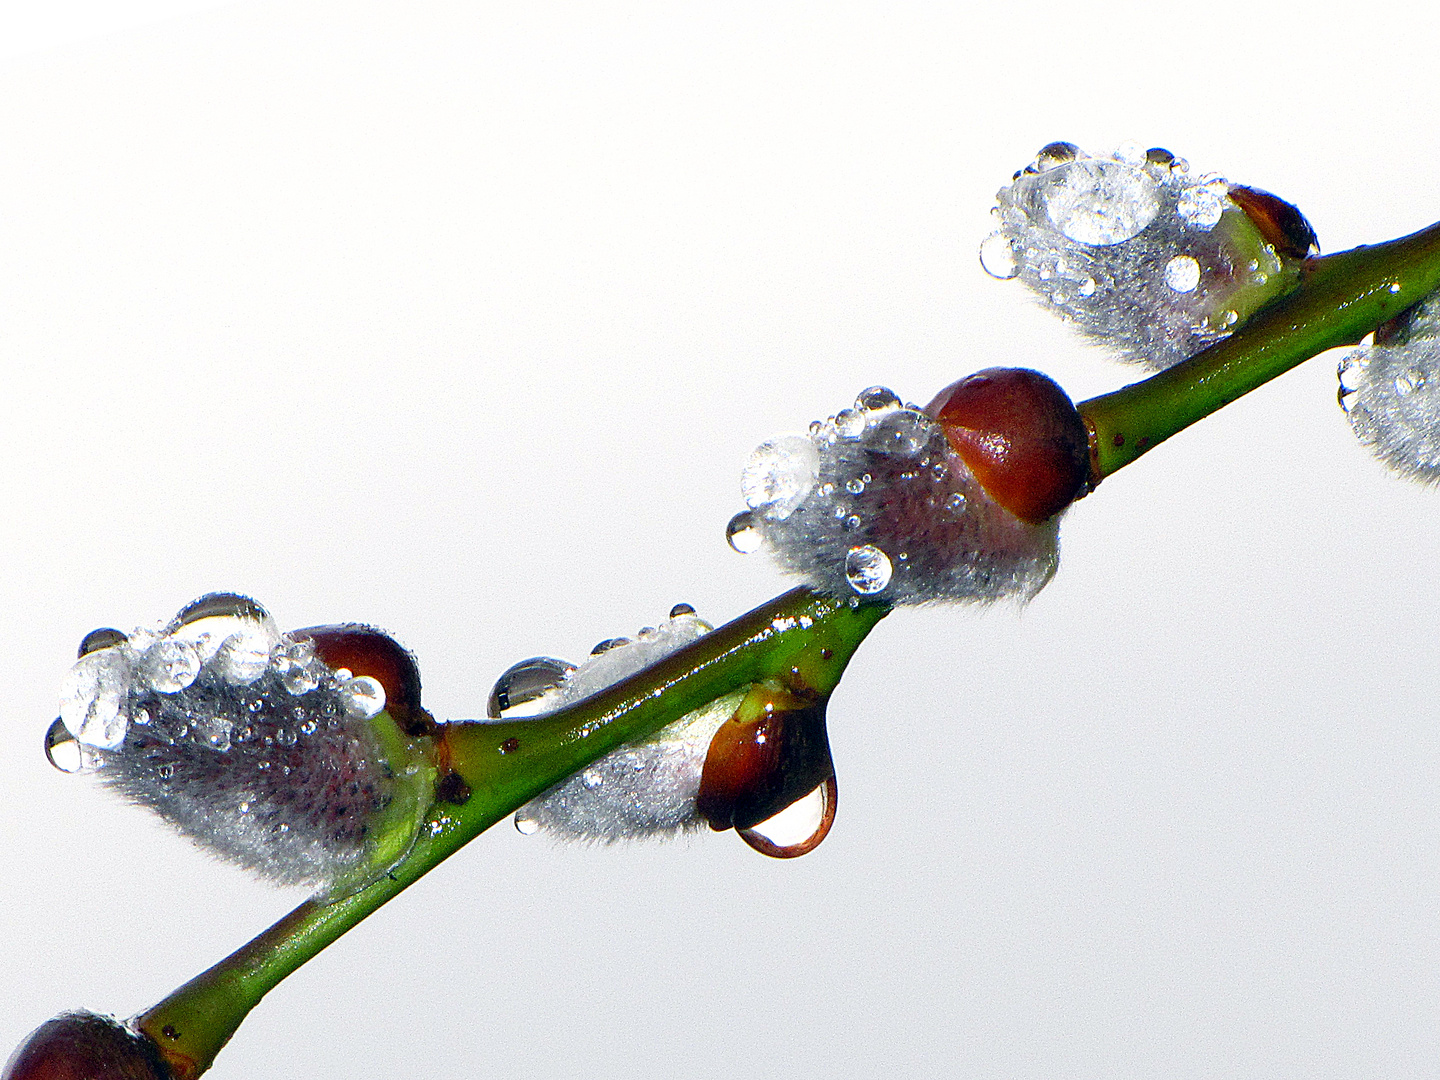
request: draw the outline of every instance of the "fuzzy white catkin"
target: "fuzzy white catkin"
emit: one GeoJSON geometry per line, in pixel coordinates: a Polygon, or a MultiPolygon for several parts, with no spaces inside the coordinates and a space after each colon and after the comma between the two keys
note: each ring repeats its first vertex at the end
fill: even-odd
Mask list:
{"type": "Polygon", "coordinates": [[[786,570],[818,589],[841,597],[871,597],[898,604],[960,601],[1029,600],[1051,579],[1058,563],[1058,516],[1038,525],[1022,521],[991,499],[933,421],[915,406],[902,406],[896,394],[882,386],[862,391],[854,406],[810,427],[810,434],[772,438],[754,451],[742,477],[742,494],[751,508],[733,518],[728,529],[731,545],[743,553],[763,547],[786,570]]]}
{"type": "Polygon", "coordinates": [[[1296,264],[1275,251],[1228,195],[1229,183],[1218,174],[1191,176],[1187,162],[1160,150],[1147,151],[1130,142],[1110,155],[1091,157],[1069,143],[1054,143],[997,193],[997,231],[981,245],[981,264],[993,277],[1021,279],[1044,305],[1121,358],[1159,370],[1173,365],[1228,335],[1258,307],[1287,290],[1296,277],[1296,264]]]}
{"type": "Polygon", "coordinates": [[[125,798],[154,810],[176,830],[217,855],[281,885],[328,886],[366,861],[371,826],[394,797],[396,784],[368,720],[385,707],[384,690],[377,681],[332,670],[315,656],[309,643],[278,633],[268,614],[247,599],[217,593],[190,606],[234,603],[235,611],[182,622],[180,617],[158,632],[140,629],[80,658],[63,681],[59,718],[45,741],[53,763],[69,771],[91,771],[125,798]],[[69,743],[67,757],[55,753],[59,742],[69,743]]]}
{"type": "Polygon", "coordinates": [[[1411,311],[1385,343],[1363,347],[1349,354],[1340,364],[1341,394],[1353,431],[1381,460],[1405,477],[1423,483],[1440,483],[1440,298],[1433,295],[1411,311]]]}
{"type": "MultiPolygon", "coordinates": [[[[525,834],[543,831],[551,837],[607,843],[652,837],[661,838],[701,828],[705,823],[695,808],[708,747],[717,730],[732,715],[745,693],[744,687],[680,718],[651,737],[621,747],[524,805],[515,816],[516,827],[525,834]]],[[[708,632],[711,626],[690,613],[673,617],[627,642],[590,657],[570,674],[545,701],[547,712],[580,701],[655,663],[708,632]]]]}

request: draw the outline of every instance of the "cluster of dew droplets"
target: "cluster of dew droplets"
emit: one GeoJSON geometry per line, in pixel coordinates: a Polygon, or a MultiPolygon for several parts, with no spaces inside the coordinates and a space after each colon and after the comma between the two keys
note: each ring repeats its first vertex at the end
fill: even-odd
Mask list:
{"type": "Polygon", "coordinates": [[[107,627],[92,632],[83,639],[78,658],[62,682],[59,716],[45,739],[53,764],[57,747],[65,764],[99,764],[103,759],[64,746],[71,741],[88,750],[114,751],[122,748],[133,725],[151,726],[154,712],[145,703],[152,698],[183,704],[187,730],[179,736],[219,751],[228,749],[235,732],[224,705],[229,694],[256,685],[269,674],[288,697],[300,698],[324,686],[334,692],[344,713],[363,718],[375,717],[385,706],[384,688],[373,678],[332,670],[316,657],[312,643],[279,633],[271,616],[255,601],[236,594],[212,593],[186,606],[161,630],[136,629],[128,635],[107,627]]]}
{"type": "Polygon", "coordinates": [[[1373,343],[1354,350],[1339,363],[1339,398],[1357,437],[1388,465],[1407,478],[1424,483],[1440,483],[1440,294],[1432,295],[1376,332],[1373,343]]]}
{"type": "Polygon", "coordinates": [[[784,569],[805,579],[813,587],[852,599],[875,598],[898,604],[947,600],[991,600],[1006,596],[1028,598],[1049,579],[1055,564],[1055,527],[1025,525],[993,502],[949,444],[942,428],[915,404],[905,404],[887,387],[875,386],[860,392],[853,405],[809,426],[808,434],[780,436],[759,445],[742,473],[741,491],[748,508],[731,518],[726,531],[731,547],[746,554],[765,548],[784,569]]]}
{"type": "MultiPolygon", "coordinates": [[[[618,748],[521,807],[513,817],[517,830],[525,836],[543,832],[557,838],[607,843],[635,839],[670,836],[704,827],[705,821],[695,807],[706,755],[716,731],[729,719],[744,691],[740,689],[687,714],[650,737],[618,748]]],[[[696,615],[692,605],[681,603],[657,626],[645,626],[633,636],[603,639],[579,666],[547,655],[532,657],[512,665],[498,677],[489,696],[486,713],[492,721],[533,720],[583,700],[660,661],[713,629],[696,615]]],[[[790,857],[814,846],[810,841],[823,820],[827,830],[834,806],[833,780],[829,789],[812,794],[776,816],[772,838],[766,821],[747,831],[746,843],[776,857],[790,857]],[[807,833],[805,826],[807,814],[815,818],[807,833]]]]}
{"type": "Polygon", "coordinates": [[[1187,162],[1165,150],[1127,142],[1107,156],[1089,156],[1071,143],[1049,144],[997,194],[996,229],[980,246],[981,266],[998,279],[1020,278],[1044,304],[1121,357],[1155,368],[1168,367],[1232,332],[1251,312],[1290,288],[1298,274],[1298,263],[1269,243],[1230,196],[1231,184],[1219,174],[1192,175],[1187,162]]]}
{"type": "Polygon", "coordinates": [[[156,811],[184,833],[221,855],[282,883],[327,883],[361,861],[372,817],[390,802],[393,782],[368,722],[386,707],[385,689],[377,679],[326,665],[306,636],[279,633],[270,614],[248,597],[223,593],[200,597],[159,630],[96,630],[83,639],[78,660],[62,682],[59,716],[43,739],[48,760],[64,772],[92,771],[125,796],[156,811]]]}

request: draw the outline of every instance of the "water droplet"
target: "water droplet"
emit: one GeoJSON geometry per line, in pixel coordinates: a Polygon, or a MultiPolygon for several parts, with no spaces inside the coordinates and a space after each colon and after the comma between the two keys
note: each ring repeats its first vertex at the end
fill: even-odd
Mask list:
{"type": "Polygon", "coordinates": [[[981,244],[978,252],[980,264],[985,273],[998,280],[1013,280],[1020,272],[1020,261],[1012,241],[1003,232],[996,232],[989,235],[981,244]]]}
{"type": "Polygon", "coordinates": [[[1141,165],[1147,161],[1147,150],[1134,140],[1125,140],[1114,150],[1113,157],[1117,160],[1132,165],[1141,165]]]}
{"type": "Polygon", "coordinates": [[[233,685],[248,685],[262,676],[269,666],[271,650],[274,642],[262,623],[246,620],[240,623],[241,628],[225,638],[213,661],[216,669],[224,680],[233,685]]]}
{"type": "Polygon", "coordinates": [[[163,639],[150,647],[140,659],[139,666],[140,678],[152,689],[160,693],[173,694],[183,690],[194,682],[202,666],[200,655],[191,642],[163,639]]]}
{"type": "Polygon", "coordinates": [[[832,775],[809,793],[779,813],[751,828],[736,830],[747,844],[763,854],[777,858],[791,858],[801,856],[813,850],[826,838],[834,822],[839,791],[832,775]]]}
{"type": "Polygon", "coordinates": [[[290,831],[290,827],[288,823],[281,822],[276,824],[273,828],[273,832],[283,835],[290,831]]]}
{"type": "Polygon", "coordinates": [[[119,649],[104,649],[81,658],[66,675],[61,687],[60,715],[66,727],[81,743],[105,749],[115,749],[123,743],[128,720],[128,702],[131,667],[129,658],[119,649]]]}
{"type": "Polygon", "coordinates": [[[540,823],[537,817],[526,813],[522,810],[516,814],[514,821],[517,831],[523,835],[529,836],[534,834],[540,829],[540,823]]]}
{"type": "Polygon", "coordinates": [[[1160,203],[1156,182],[1140,169],[1119,162],[1085,158],[1057,168],[1046,174],[1041,195],[1047,215],[1061,233],[1075,242],[1093,246],[1109,246],[1129,240],[1145,229],[1159,213],[1160,203]]]}
{"type": "Polygon", "coordinates": [[[1196,259],[1188,255],[1181,255],[1170,258],[1164,269],[1164,279],[1168,287],[1177,292],[1185,293],[1193,291],[1199,283],[1200,275],[1200,265],[1196,259]]]}
{"type": "Polygon", "coordinates": [[[1042,147],[1029,168],[1033,172],[1042,173],[1074,160],[1081,156],[1080,148],[1071,142],[1057,141],[1042,147]]]}
{"type": "Polygon", "coordinates": [[[362,718],[374,717],[384,710],[386,703],[386,694],[383,685],[375,678],[368,676],[357,676],[343,683],[340,689],[343,696],[346,711],[352,715],[362,718]]]}
{"type": "Polygon", "coordinates": [[[118,630],[106,627],[93,630],[83,638],[78,650],[78,657],[83,657],[90,653],[125,643],[128,639],[126,635],[118,630]]]}
{"type": "Polygon", "coordinates": [[[601,786],[604,778],[598,770],[592,769],[586,769],[582,775],[582,783],[585,788],[592,790],[601,786]]]}
{"type": "Polygon", "coordinates": [[[867,448],[879,453],[904,457],[914,457],[921,453],[928,445],[937,432],[937,426],[925,414],[909,409],[897,409],[882,418],[868,434],[865,444],[867,448]]]}
{"type": "Polygon", "coordinates": [[[270,619],[269,613],[259,604],[251,598],[233,593],[218,592],[204,595],[181,609],[170,625],[171,631],[181,626],[189,625],[204,619],[219,617],[230,618],[239,618],[262,622],[270,619]]]}
{"type": "Polygon", "coordinates": [[[1214,184],[1193,184],[1186,188],[1177,201],[1176,210],[1179,217],[1190,227],[1204,230],[1208,230],[1218,223],[1223,213],[1227,198],[1224,189],[1214,184]]]}
{"type": "Polygon", "coordinates": [[[1176,159],[1174,155],[1166,149],[1158,147],[1154,147],[1147,150],[1145,154],[1145,159],[1149,163],[1169,168],[1176,159]]]}
{"type": "Polygon", "coordinates": [[[744,511],[735,515],[727,525],[726,538],[732,549],[741,554],[752,554],[761,547],[763,540],[760,530],[756,527],[753,514],[749,511],[744,511]]]}
{"type": "Polygon", "coordinates": [[[314,690],[319,686],[327,672],[326,666],[314,657],[313,644],[303,640],[281,646],[276,655],[275,668],[283,688],[292,696],[302,696],[314,690]]]}
{"type": "Polygon", "coordinates": [[[1396,393],[1401,396],[1407,396],[1414,392],[1416,388],[1416,384],[1409,373],[1402,373],[1394,378],[1394,385],[1396,393]]]}
{"type": "Polygon", "coordinates": [[[845,409],[838,413],[835,418],[836,431],[841,438],[852,440],[860,438],[865,432],[868,422],[865,412],[857,409],[845,409]]]}
{"type": "Polygon", "coordinates": [[[208,715],[199,715],[197,719],[195,730],[197,736],[202,743],[211,749],[222,752],[229,750],[231,746],[233,726],[229,721],[220,716],[208,715]]]}
{"type": "Polygon", "coordinates": [[[862,519],[857,515],[850,515],[845,520],[842,527],[847,531],[853,531],[859,528],[862,519]]]}
{"type": "Polygon", "coordinates": [[[887,555],[880,549],[872,545],[851,547],[846,557],[845,567],[847,580],[855,591],[863,595],[872,595],[882,591],[889,585],[893,572],[893,567],[887,555]]]}
{"type": "Polygon", "coordinates": [[[605,639],[597,643],[591,651],[590,656],[599,656],[630,643],[630,639],[623,637],[613,637],[615,638],[605,639]]]}
{"type": "Polygon", "coordinates": [[[865,489],[865,482],[858,477],[853,477],[845,482],[846,491],[853,495],[858,495],[863,493],[865,489]]]}
{"type": "Polygon", "coordinates": [[[857,396],[855,404],[857,409],[869,411],[885,410],[895,408],[900,405],[900,398],[893,391],[886,387],[877,385],[865,389],[857,396]]]}
{"type": "Polygon", "coordinates": [[[81,744],[71,733],[61,719],[57,718],[50,726],[44,738],[44,748],[47,759],[54,768],[66,773],[78,773],[91,770],[96,767],[93,751],[81,744]]]}
{"type": "Polygon", "coordinates": [[[156,769],[156,774],[159,779],[164,780],[169,780],[173,778],[174,772],[174,765],[170,763],[160,764],[156,769]]]}
{"type": "Polygon", "coordinates": [[[1086,277],[1080,284],[1077,290],[1078,294],[1083,297],[1090,297],[1094,295],[1097,290],[1097,284],[1092,277],[1086,277]]]}
{"type": "Polygon", "coordinates": [[[958,516],[964,512],[966,505],[966,497],[963,493],[955,492],[950,495],[946,501],[945,506],[946,510],[953,516],[958,516]]]}
{"type": "Polygon", "coordinates": [[[293,747],[297,741],[297,735],[293,730],[281,727],[276,730],[275,739],[278,744],[285,747],[293,747]]]}
{"type": "Polygon", "coordinates": [[[313,736],[318,730],[318,722],[312,718],[305,721],[301,724],[299,729],[300,733],[306,736],[313,736]]]}
{"type": "Polygon", "coordinates": [[[575,666],[559,659],[541,656],[529,658],[513,665],[500,675],[493,687],[487,703],[487,716],[493,720],[505,717],[516,718],[532,715],[545,711],[545,698],[559,688],[570,674],[575,670],[575,666]]]}
{"type": "Polygon", "coordinates": [[[819,457],[815,445],[807,436],[783,436],[763,443],[753,452],[742,475],[741,484],[742,496],[750,509],[762,511],[771,520],[785,520],[808,498],[818,479],[819,457]]]}
{"type": "Polygon", "coordinates": [[[695,609],[691,604],[681,602],[673,606],[669,613],[669,618],[673,619],[678,618],[684,615],[695,615],[695,609]]]}

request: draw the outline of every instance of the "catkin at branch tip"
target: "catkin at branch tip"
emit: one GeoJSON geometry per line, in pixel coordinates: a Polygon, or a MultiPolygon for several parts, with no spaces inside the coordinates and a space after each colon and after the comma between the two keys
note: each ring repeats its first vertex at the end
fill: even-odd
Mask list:
{"type": "Polygon", "coordinates": [[[1295,285],[1300,260],[1313,249],[1314,233],[1297,209],[1257,189],[1235,187],[1217,173],[1193,176],[1186,162],[1164,150],[1126,142],[1111,155],[1089,156],[1071,143],[1050,143],[997,194],[996,230],[980,247],[981,264],[994,278],[1019,278],[1045,306],[1071,323],[1087,337],[1125,359],[1157,370],[1167,368],[1230,334],[1256,310],[1295,285]]]}

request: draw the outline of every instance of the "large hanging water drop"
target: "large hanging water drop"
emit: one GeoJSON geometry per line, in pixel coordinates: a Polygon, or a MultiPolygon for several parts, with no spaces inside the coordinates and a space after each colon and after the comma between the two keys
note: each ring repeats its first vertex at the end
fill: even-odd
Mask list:
{"type": "Polygon", "coordinates": [[[825,839],[834,823],[838,791],[835,776],[830,776],[808,794],[770,818],[750,828],[737,829],[738,834],[749,846],[765,855],[777,858],[794,858],[811,852],[825,839]]]}

